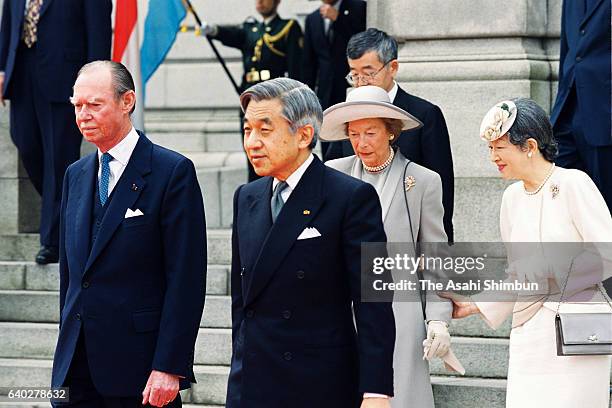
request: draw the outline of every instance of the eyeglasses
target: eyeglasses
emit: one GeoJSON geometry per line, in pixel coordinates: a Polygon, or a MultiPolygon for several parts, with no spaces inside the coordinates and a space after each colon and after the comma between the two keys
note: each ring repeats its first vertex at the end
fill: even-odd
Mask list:
{"type": "Polygon", "coordinates": [[[393,60],[388,60],[382,67],[376,71],[371,73],[367,73],[363,75],[349,73],[345,78],[349,85],[355,87],[360,81],[366,84],[370,84],[381,71],[393,60]]]}

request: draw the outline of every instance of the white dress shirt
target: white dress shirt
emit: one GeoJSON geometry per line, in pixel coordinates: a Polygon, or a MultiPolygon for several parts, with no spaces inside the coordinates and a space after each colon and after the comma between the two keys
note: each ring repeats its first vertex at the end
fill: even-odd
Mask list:
{"type": "MultiPolygon", "coordinates": [[[[309,165],[311,164],[314,159],[312,152],[307,159],[284,181],[289,185],[281,192],[281,197],[284,203],[286,203],[290,196],[292,192],[296,187],[309,165]]],[[[273,187],[272,192],[281,181],[275,178],[274,177],[273,183],[273,187]]]]}
{"type": "MultiPolygon", "coordinates": [[[[110,195],[124,171],[129,161],[139,139],[139,136],[135,129],[132,127],[130,131],[125,138],[124,138],[116,145],[107,152],[114,158],[109,162],[110,174],[108,190],[108,195],[110,195]]],[[[98,181],[99,183],[101,172],[101,163],[100,161],[103,153],[98,149],[98,158],[99,162],[98,171],[98,181]]]]}
{"type": "Polygon", "coordinates": [[[394,84],[392,88],[388,93],[390,100],[391,103],[393,104],[393,103],[398,91],[398,86],[397,82],[394,81],[394,84]]]}

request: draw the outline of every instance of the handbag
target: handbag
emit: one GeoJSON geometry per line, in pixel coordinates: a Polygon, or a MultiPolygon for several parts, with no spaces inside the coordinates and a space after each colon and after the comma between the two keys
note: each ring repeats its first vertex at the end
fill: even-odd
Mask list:
{"type": "MultiPolygon", "coordinates": [[[[566,279],[557,310],[555,318],[555,322],[557,353],[558,356],[601,355],[612,355],[612,313],[559,313],[559,309],[561,305],[568,279],[566,279]]],[[[612,304],[601,283],[598,283],[598,288],[612,310],[612,304]]]]}

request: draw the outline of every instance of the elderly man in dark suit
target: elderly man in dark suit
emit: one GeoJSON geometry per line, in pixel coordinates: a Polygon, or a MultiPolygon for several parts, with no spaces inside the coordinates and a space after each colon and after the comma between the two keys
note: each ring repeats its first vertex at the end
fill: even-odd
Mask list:
{"type": "Polygon", "coordinates": [[[611,67],[611,4],[609,0],[564,0],[562,11],[558,92],[551,116],[555,138],[559,145],[559,154],[555,161],[559,166],[578,169],[586,172],[593,180],[601,192],[610,211],[612,211],[612,142],[611,119],[611,83],[610,79],[611,67]]]}
{"type": "MultiPolygon", "coordinates": [[[[348,85],[345,78],[349,71],[345,56],[346,47],[351,36],[364,30],[366,26],[366,3],[362,0],[323,0],[323,5],[317,10],[307,16],[305,25],[303,61],[303,77],[306,84],[316,91],[323,109],[340,102],[345,101],[348,85]]],[[[329,160],[353,154],[342,154],[342,142],[322,142],[323,158],[329,160]]]]}
{"type": "Polygon", "coordinates": [[[85,139],[96,145],[99,149],[70,166],[64,178],[60,230],[60,330],[53,364],[52,387],[70,387],[69,407],[101,407],[182,406],[177,392],[195,381],[193,370],[194,348],[204,303],[206,266],[206,248],[204,207],[193,164],[183,156],[153,144],[143,134],[136,131],[129,120],[136,99],[132,77],[123,64],[107,61],[96,61],[83,67],[77,78],[72,99],[78,126],[85,139]]]}
{"type": "MultiPolygon", "coordinates": [[[[397,41],[386,33],[377,29],[371,28],[352,37],[348,44],[346,53],[350,70],[347,80],[355,87],[366,85],[376,85],[386,90],[393,104],[410,113],[423,123],[423,127],[415,130],[405,131],[396,143],[403,155],[414,162],[438,173],[442,179],[444,215],[444,229],[450,243],[454,241],[454,234],[452,221],[454,201],[454,169],[449,136],[444,116],[439,107],[428,101],[410,94],[403,90],[395,80],[399,67],[397,41]]],[[[353,155],[350,143],[345,149],[343,156],[353,155]]]]}
{"type": "Polygon", "coordinates": [[[393,353],[395,333],[391,302],[362,302],[360,257],[362,242],[386,242],[378,196],[372,186],[327,167],[312,154],[322,121],[322,110],[314,92],[304,84],[288,78],[279,78],[253,86],[241,95],[241,105],[245,113],[244,142],[247,155],[261,179],[238,188],[234,197],[231,280],[232,288],[232,327],[233,351],[226,406],[230,408],[327,408],[388,407],[388,398],[393,395],[393,353]]]}
{"type": "Polygon", "coordinates": [[[58,262],[59,216],[62,182],[66,167],[80,157],[81,135],[74,122],[74,114],[69,99],[77,72],[86,62],[110,58],[111,42],[111,0],[4,0],[0,33],[0,102],[10,98],[10,132],[26,171],[35,188],[42,198],[40,229],[40,239],[41,247],[35,259],[38,264],[58,262]]]}

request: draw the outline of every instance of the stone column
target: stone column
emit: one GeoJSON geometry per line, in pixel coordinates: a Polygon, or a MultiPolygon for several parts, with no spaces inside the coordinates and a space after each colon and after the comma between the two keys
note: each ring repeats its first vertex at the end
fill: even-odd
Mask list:
{"type": "Polygon", "coordinates": [[[507,183],[500,179],[496,169],[489,161],[487,147],[479,138],[479,127],[482,117],[493,104],[503,99],[521,96],[533,98],[547,111],[554,102],[558,65],[561,0],[508,0],[500,3],[487,0],[451,1],[445,0],[368,0],[368,26],[383,29],[398,39],[400,67],[398,82],[407,92],[424,98],[440,106],[447,120],[453,152],[455,177],[455,203],[454,212],[455,240],[460,241],[499,241],[498,217],[502,193],[507,183]]]}

